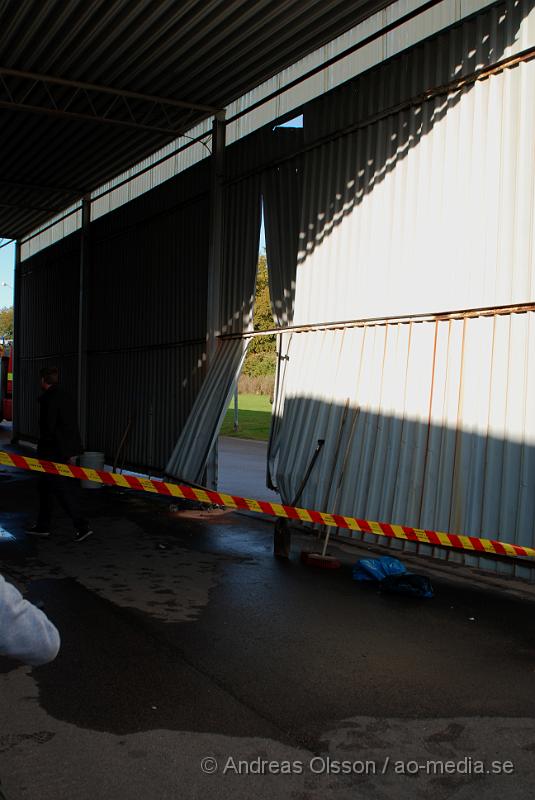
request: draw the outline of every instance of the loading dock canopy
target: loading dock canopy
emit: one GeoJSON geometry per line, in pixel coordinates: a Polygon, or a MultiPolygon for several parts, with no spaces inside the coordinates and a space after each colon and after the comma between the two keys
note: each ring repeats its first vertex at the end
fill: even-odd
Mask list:
{"type": "Polygon", "coordinates": [[[265,0],[68,0],[10,0],[0,5],[0,237],[20,238],[87,193],[131,166],[254,87],[385,6],[389,0],[265,0]]]}

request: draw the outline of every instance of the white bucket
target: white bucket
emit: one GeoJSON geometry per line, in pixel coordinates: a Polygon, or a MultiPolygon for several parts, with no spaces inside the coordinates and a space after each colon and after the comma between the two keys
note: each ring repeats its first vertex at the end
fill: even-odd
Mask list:
{"type": "MultiPolygon", "coordinates": [[[[81,468],[82,467],[98,470],[104,470],[104,453],[100,452],[93,452],[89,451],[81,455],[79,460],[81,468]]],[[[85,480],[81,480],[80,484],[82,488],[89,489],[101,489],[103,484],[95,481],[85,480]]]]}

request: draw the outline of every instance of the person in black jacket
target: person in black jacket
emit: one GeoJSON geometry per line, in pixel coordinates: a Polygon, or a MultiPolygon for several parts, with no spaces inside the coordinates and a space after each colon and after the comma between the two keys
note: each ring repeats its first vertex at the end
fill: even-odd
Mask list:
{"type": "MultiPolygon", "coordinates": [[[[78,426],[76,409],[73,399],[58,385],[58,368],[52,367],[40,370],[40,381],[43,392],[39,399],[39,436],[37,454],[38,458],[64,463],[82,452],[83,448],[78,426]]],[[[45,537],[50,535],[53,498],[55,497],[64,510],[73,521],[75,529],[74,539],[80,542],[92,534],[87,521],[80,511],[77,497],[78,489],[77,482],[72,479],[41,473],[38,478],[39,484],[39,512],[37,522],[26,531],[30,534],[45,537]]]]}

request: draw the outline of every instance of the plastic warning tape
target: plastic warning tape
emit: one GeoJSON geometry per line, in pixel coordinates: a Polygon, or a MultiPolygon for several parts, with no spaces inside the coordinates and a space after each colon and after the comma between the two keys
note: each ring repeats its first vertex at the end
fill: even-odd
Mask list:
{"type": "Polygon", "coordinates": [[[370,534],[442,547],[450,547],[478,553],[496,554],[506,556],[535,558],[535,549],[501,541],[415,528],[410,526],[373,521],[336,514],[332,514],[243,497],[156,480],[140,478],[129,475],[91,469],[68,464],[53,462],[0,451],[0,465],[63,477],[88,480],[110,486],[114,486],[179,498],[198,501],[205,504],[215,504],[229,508],[250,511],[262,514],[370,534]]]}

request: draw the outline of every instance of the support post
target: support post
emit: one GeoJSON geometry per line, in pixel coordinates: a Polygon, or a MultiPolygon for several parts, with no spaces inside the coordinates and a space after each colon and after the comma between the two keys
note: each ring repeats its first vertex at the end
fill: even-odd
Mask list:
{"type": "Polygon", "coordinates": [[[15,444],[19,441],[21,432],[21,412],[22,408],[21,399],[21,371],[20,367],[21,361],[21,347],[22,345],[21,334],[21,243],[19,239],[15,243],[14,284],[14,320],[13,343],[13,368],[12,391],[12,443],[15,444]]]}
{"type": "Polygon", "coordinates": [[[238,381],[236,381],[234,387],[234,423],[233,425],[234,431],[238,431],[239,427],[239,400],[238,385],[238,381]]]}
{"type": "Polygon", "coordinates": [[[78,330],[77,379],[77,399],[78,421],[82,441],[86,446],[87,424],[87,353],[88,287],[90,263],[90,239],[91,205],[90,195],[85,195],[82,200],[82,221],[80,247],[79,278],[79,305],[78,330]]]}
{"type": "MultiPolygon", "coordinates": [[[[212,157],[210,197],[211,206],[210,213],[210,234],[207,295],[207,339],[206,368],[208,370],[215,354],[220,326],[220,295],[223,249],[222,245],[223,235],[223,201],[225,170],[225,139],[226,135],[225,112],[223,111],[217,114],[213,121],[212,136],[212,157]]],[[[218,474],[217,443],[216,439],[207,461],[205,483],[209,488],[216,489],[218,474]]]]}

